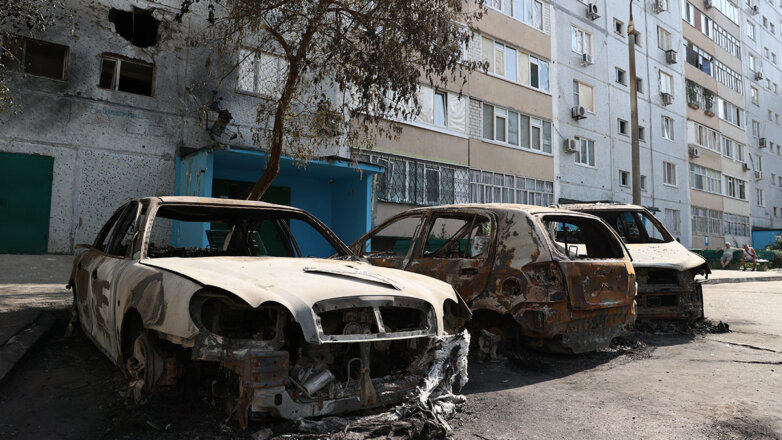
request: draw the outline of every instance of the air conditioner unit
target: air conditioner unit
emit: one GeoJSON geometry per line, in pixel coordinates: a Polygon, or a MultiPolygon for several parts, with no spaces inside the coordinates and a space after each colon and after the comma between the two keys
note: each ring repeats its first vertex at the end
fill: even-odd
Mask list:
{"type": "Polygon", "coordinates": [[[593,60],[592,55],[585,53],[583,53],[581,58],[581,62],[580,63],[582,67],[585,67],[593,64],[593,60]]]}
{"type": "Polygon", "coordinates": [[[662,95],[661,96],[663,104],[667,106],[673,103],[673,95],[669,93],[664,92],[660,94],[662,95]]]}
{"type": "Polygon", "coordinates": [[[565,152],[568,153],[574,153],[578,151],[579,151],[578,145],[579,143],[576,139],[572,138],[568,139],[565,139],[564,146],[565,152]]]}
{"type": "Polygon", "coordinates": [[[762,71],[756,71],[754,76],[755,80],[762,80],[764,79],[764,75],[762,71]]]}
{"type": "Polygon", "coordinates": [[[759,138],[758,143],[759,148],[765,148],[767,145],[767,139],[765,138],[759,138]]]}
{"type": "Polygon", "coordinates": [[[744,171],[749,171],[750,169],[750,165],[746,162],[742,162],[742,167],[744,171]]]}
{"type": "Polygon", "coordinates": [[[587,17],[594,21],[595,20],[600,17],[598,14],[598,8],[596,4],[591,3],[587,5],[587,17]]]}
{"type": "Polygon", "coordinates": [[[665,56],[667,64],[676,64],[677,62],[677,53],[674,49],[669,49],[665,51],[666,56],[665,56]]]}
{"type": "Polygon", "coordinates": [[[757,15],[759,12],[759,7],[756,5],[751,5],[750,8],[750,13],[753,15],[757,15]]]}
{"type": "Polygon", "coordinates": [[[755,179],[758,180],[762,179],[763,178],[763,174],[762,171],[755,171],[754,174],[755,179]]]}
{"type": "Polygon", "coordinates": [[[667,10],[668,9],[667,0],[655,0],[654,11],[654,12],[659,14],[660,13],[667,10]]]}
{"type": "Polygon", "coordinates": [[[688,150],[689,157],[696,158],[700,157],[700,151],[698,148],[694,147],[689,147],[688,150]]]}
{"type": "Polygon", "coordinates": [[[585,107],[581,106],[574,106],[571,110],[571,117],[577,120],[584,119],[586,118],[586,111],[585,107]]]}
{"type": "Polygon", "coordinates": [[[705,0],[704,3],[704,7],[707,9],[711,9],[713,7],[713,3],[712,0],[705,0]]]}

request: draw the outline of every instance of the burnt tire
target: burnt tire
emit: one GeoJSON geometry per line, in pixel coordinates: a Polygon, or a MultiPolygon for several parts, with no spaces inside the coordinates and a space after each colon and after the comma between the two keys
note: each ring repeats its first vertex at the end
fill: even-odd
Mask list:
{"type": "Polygon", "coordinates": [[[130,377],[129,390],[130,394],[137,405],[142,405],[147,401],[153,392],[165,369],[165,361],[158,351],[150,335],[143,328],[136,332],[133,339],[131,352],[126,361],[126,369],[130,377]]]}

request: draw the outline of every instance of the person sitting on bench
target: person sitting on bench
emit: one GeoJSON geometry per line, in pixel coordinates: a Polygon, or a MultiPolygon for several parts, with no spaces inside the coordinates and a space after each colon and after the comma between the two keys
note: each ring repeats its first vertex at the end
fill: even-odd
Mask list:
{"type": "Polygon", "coordinates": [[[724,269],[731,263],[733,255],[733,250],[730,243],[726,243],[721,257],[720,260],[721,267],[724,269]]]}
{"type": "Polygon", "coordinates": [[[746,270],[745,263],[749,262],[753,263],[753,271],[755,271],[757,267],[758,262],[758,258],[756,252],[753,248],[746,244],[745,243],[743,247],[742,260],[742,271],[746,270]]]}

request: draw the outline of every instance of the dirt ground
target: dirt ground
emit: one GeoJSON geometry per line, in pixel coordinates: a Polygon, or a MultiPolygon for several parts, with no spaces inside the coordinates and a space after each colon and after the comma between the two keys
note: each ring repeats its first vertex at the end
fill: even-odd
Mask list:
{"type": "MultiPolygon", "coordinates": [[[[782,282],[705,285],[706,314],[711,320],[728,322],[733,333],[711,334],[638,332],[623,339],[616,348],[574,357],[528,354],[498,363],[470,362],[470,382],[463,391],[468,401],[453,423],[455,439],[578,438],[655,438],[778,439],[782,437],[782,311],[782,282]]],[[[126,383],[120,372],[81,332],[64,339],[66,312],[60,308],[58,325],[0,386],[0,439],[243,439],[268,426],[276,435],[291,431],[291,424],[278,422],[254,422],[245,433],[233,422],[226,423],[223,408],[194,393],[176,393],[160,397],[143,409],[130,405],[124,395],[126,383]]],[[[63,307],[55,301],[50,307],[63,307]]]]}

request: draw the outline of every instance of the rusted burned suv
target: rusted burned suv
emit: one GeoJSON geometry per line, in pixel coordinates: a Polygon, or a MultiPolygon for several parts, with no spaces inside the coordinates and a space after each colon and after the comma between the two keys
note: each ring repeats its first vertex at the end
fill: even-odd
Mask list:
{"type": "Polygon", "coordinates": [[[413,209],[395,216],[375,228],[351,246],[352,250],[377,266],[392,267],[428,275],[449,282],[468,304],[474,315],[473,322],[478,329],[492,332],[512,341],[514,335],[520,336],[519,342],[541,349],[578,353],[603,348],[635,321],[635,275],[626,251],[616,233],[598,218],[591,215],[535,206],[503,204],[470,204],[413,209]]]}
{"type": "Polygon", "coordinates": [[[622,204],[598,203],[594,204],[580,204],[560,205],[561,208],[589,213],[600,217],[616,230],[625,243],[632,257],[638,284],[637,308],[638,306],[638,320],[653,319],[695,320],[704,317],[702,288],[700,280],[695,278],[696,275],[708,276],[711,272],[707,262],[681,245],[651,213],[642,206],[622,204]]]}
{"type": "Polygon", "coordinates": [[[102,229],[94,243],[75,258],[70,283],[74,291],[74,308],[82,329],[106,355],[130,375],[133,394],[141,401],[156,388],[176,386],[186,372],[207,376],[213,398],[224,397],[244,427],[249,416],[264,414],[292,419],[347,411],[396,402],[421,383],[421,375],[411,371],[411,365],[425,365],[434,346],[463,336],[445,335],[469,318],[469,310],[448,284],[425,276],[375,267],[359,261],[329,229],[305,211],[295,208],[248,201],[186,197],[162,197],[133,200],[118,209],[102,229]]]}

